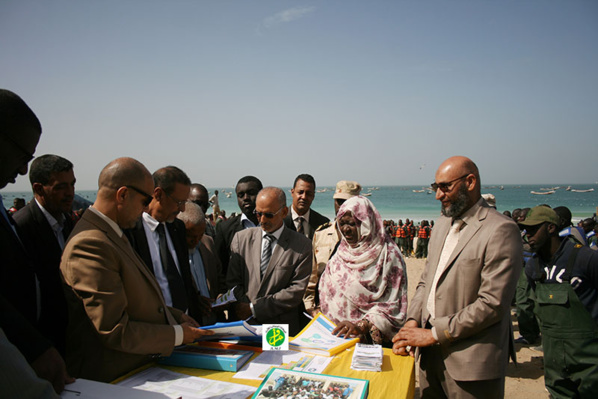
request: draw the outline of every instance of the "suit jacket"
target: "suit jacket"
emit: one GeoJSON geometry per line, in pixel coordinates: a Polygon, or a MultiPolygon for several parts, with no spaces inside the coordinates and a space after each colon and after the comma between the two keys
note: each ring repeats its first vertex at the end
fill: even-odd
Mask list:
{"type": "Polygon", "coordinates": [[[505,375],[509,352],[509,343],[512,338],[511,327],[510,306],[522,265],[522,246],[518,227],[513,221],[490,207],[482,198],[461,217],[466,225],[462,228],[457,246],[452,253],[436,287],[435,304],[436,319],[431,321],[426,305],[444,242],[451,225],[451,218],[442,217],[437,221],[429,245],[429,253],[426,265],[409,308],[408,319],[414,319],[423,327],[429,321],[436,329],[446,369],[453,379],[464,381],[496,379],[505,375]]]}
{"type": "MultiPolygon", "coordinates": [[[[307,230],[308,238],[313,239],[314,234],[317,228],[322,225],[330,221],[328,218],[315,211],[314,209],[310,209],[310,213],[308,225],[307,230]]],[[[284,224],[292,230],[296,232],[296,228],[292,217],[292,213],[290,209],[287,215],[284,219],[284,224]]]]}
{"type": "MultiPolygon", "coordinates": [[[[176,218],[172,223],[165,223],[167,228],[175,250],[180,271],[185,287],[189,308],[189,314],[198,321],[202,319],[198,300],[198,290],[193,280],[190,269],[187,244],[185,239],[186,233],[184,222],[176,218]]],[[[124,231],[132,246],[142,259],[150,272],[154,274],[151,255],[143,223],[141,218],[133,229],[128,229],[124,231]]]]}
{"type": "Polygon", "coordinates": [[[226,285],[225,276],[222,272],[222,267],[220,261],[215,253],[214,242],[212,238],[204,234],[199,244],[199,251],[203,263],[208,287],[211,299],[216,299],[219,294],[226,292],[226,285]]]}
{"type": "Polygon", "coordinates": [[[244,230],[234,235],[231,247],[231,256],[227,278],[227,284],[229,288],[237,287],[235,291],[235,295],[239,301],[251,301],[259,324],[289,324],[290,335],[296,335],[300,329],[299,310],[311,271],[312,248],[310,240],[298,233],[284,228],[271,257],[269,264],[262,279],[260,274],[262,230],[258,227],[244,230]]]}
{"type": "Polygon", "coordinates": [[[37,304],[38,292],[37,294],[34,260],[26,250],[20,238],[23,234],[9,214],[9,224],[1,214],[0,216],[0,295],[5,300],[6,308],[10,308],[10,311],[2,309],[0,313],[0,325],[4,330],[8,338],[21,352],[30,363],[34,360],[51,346],[50,342],[44,339],[37,339],[30,341],[24,340],[25,336],[19,327],[27,328],[27,335],[39,337],[45,332],[38,329],[37,304]],[[23,318],[27,321],[20,326],[13,323],[13,316],[17,318],[23,318]],[[19,236],[19,239],[15,233],[13,226],[16,230],[19,236]]]}
{"type": "MultiPolygon", "coordinates": [[[[35,271],[40,284],[41,300],[40,328],[44,329],[44,333],[54,344],[64,356],[65,350],[66,329],[68,322],[68,313],[62,285],[61,276],[59,268],[62,254],[62,250],[49,223],[35,200],[33,200],[13,216],[16,223],[20,229],[20,236],[26,244],[28,251],[35,259],[35,271]]],[[[70,215],[65,214],[65,220],[63,230],[65,242],[72,230],[74,225],[70,215]]]]}
{"type": "Polygon", "coordinates": [[[77,224],[65,248],[61,264],[61,272],[67,285],[66,292],[70,321],[67,333],[67,367],[71,376],[108,382],[150,361],[157,355],[168,356],[174,348],[175,338],[174,324],[181,319],[182,312],[167,307],[156,279],[129,243],[125,236],[120,237],[108,223],[92,211],[88,209],[77,224]]]}
{"type": "Polygon", "coordinates": [[[216,225],[216,230],[215,245],[216,253],[220,260],[224,274],[226,275],[228,268],[230,253],[230,246],[234,235],[239,231],[244,230],[244,227],[241,222],[241,214],[227,220],[216,225]]]}

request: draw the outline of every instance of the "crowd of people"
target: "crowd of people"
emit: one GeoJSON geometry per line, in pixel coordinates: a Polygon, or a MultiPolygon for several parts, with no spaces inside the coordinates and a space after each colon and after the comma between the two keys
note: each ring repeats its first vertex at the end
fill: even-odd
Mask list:
{"type": "MultiPolygon", "coordinates": [[[[481,196],[480,172],[473,161],[463,156],[448,157],[437,169],[432,187],[441,206],[441,216],[435,222],[383,221],[374,204],[361,194],[361,185],[354,181],[338,181],[333,198],[335,217],[332,221],[310,208],[316,193],[316,181],[310,174],[298,174],[292,185],[290,206],[283,189],[264,185],[256,176],[242,176],[234,188],[240,212],[226,219],[218,205],[218,198],[176,166],[165,166],[151,173],[140,161],[125,156],[111,161],[99,172],[97,199],[78,219],[71,216],[76,181],[74,164],[59,155],[47,154],[35,158],[28,173],[35,199],[11,216],[0,199],[0,240],[3,256],[0,286],[0,387],[10,397],[56,397],[74,377],[108,382],[161,356],[167,356],[179,345],[193,342],[213,331],[198,328],[219,321],[249,320],[255,324],[288,324],[291,336],[296,334],[320,311],[337,324],[332,333],[390,347],[397,356],[417,356],[420,366],[420,386],[423,397],[503,397],[506,365],[514,353],[510,307],[516,295],[521,335],[530,344],[541,337],[544,350],[547,388],[554,397],[582,396],[598,391],[598,255],[596,251],[595,222],[583,220],[582,227],[572,227],[568,209],[541,206],[503,216],[481,196]],[[428,259],[414,296],[407,304],[407,273],[404,255],[428,259]],[[215,307],[213,301],[225,293],[234,294],[234,303],[215,307]],[[205,217],[211,205],[217,224],[205,217]]],[[[41,123],[22,99],[10,91],[0,90],[1,189],[13,181],[18,174],[26,174],[41,134],[41,123]]]]}

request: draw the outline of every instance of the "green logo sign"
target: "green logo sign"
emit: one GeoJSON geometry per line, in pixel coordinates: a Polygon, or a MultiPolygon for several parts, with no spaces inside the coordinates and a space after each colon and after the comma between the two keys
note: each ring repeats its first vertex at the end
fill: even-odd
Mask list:
{"type": "Polygon", "coordinates": [[[266,339],[269,345],[273,347],[277,347],[282,345],[285,341],[286,336],[284,330],[281,329],[277,327],[273,327],[268,330],[266,334],[266,339]]]}

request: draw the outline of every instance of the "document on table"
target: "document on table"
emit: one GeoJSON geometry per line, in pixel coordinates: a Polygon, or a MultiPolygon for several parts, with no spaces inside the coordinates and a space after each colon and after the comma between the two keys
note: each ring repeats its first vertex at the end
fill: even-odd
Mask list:
{"type": "Polygon", "coordinates": [[[261,380],[267,375],[271,368],[281,368],[299,371],[305,371],[315,373],[321,373],[329,364],[333,358],[314,355],[290,350],[288,351],[264,351],[252,361],[247,364],[237,373],[232,377],[235,378],[261,380]]]}
{"type": "Polygon", "coordinates": [[[121,386],[78,378],[74,383],[66,385],[64,390],[60,396],[63,399],[146,399],[169,399],[170,397],[164,394],[153,392],[149,392],[121,386]]]}
{"type": "Polygon", "coordinates": [[[170,398],[200,399],[216,397],[220,399],[237,399],[241,397],[247,397],[256,391],[255,387],[240,384],[217,381],[203,378],[190,376],[164,369],[153,367],[142,371],[118,383],[118,385],[147,391],[163,393],[170,398]]]}

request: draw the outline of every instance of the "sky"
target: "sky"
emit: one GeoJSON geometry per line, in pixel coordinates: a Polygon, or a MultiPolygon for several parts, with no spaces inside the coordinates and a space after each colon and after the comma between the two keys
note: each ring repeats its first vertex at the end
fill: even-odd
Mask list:
{"type": "MultiPolygon", "coordinates": [[[[98,173],[110,160],[127,155],[142,161],[152,171],[167,165],[179,166],[194,181],[210,187],[232,187],[241,176],[256,175],[266,185],[291,186],[296,175],[310,172],[319,186],[332,186],[339,180],[356,180],[365,185],[429,185],[440,162],[453,155],[466,155],[478,164],[483,184],[568,183],[595,183],[598,123],[598,2],[586,0],[452,0],[326,1],[80,0],[0,0],[0,86],[18,93],[38,115],[44,129],[36,154],[56,153],[74,162],[78,190],[96,190],[98,173]]],[[[4,191],[29,191],[28,179],[22,176],[4,191]]]]}

